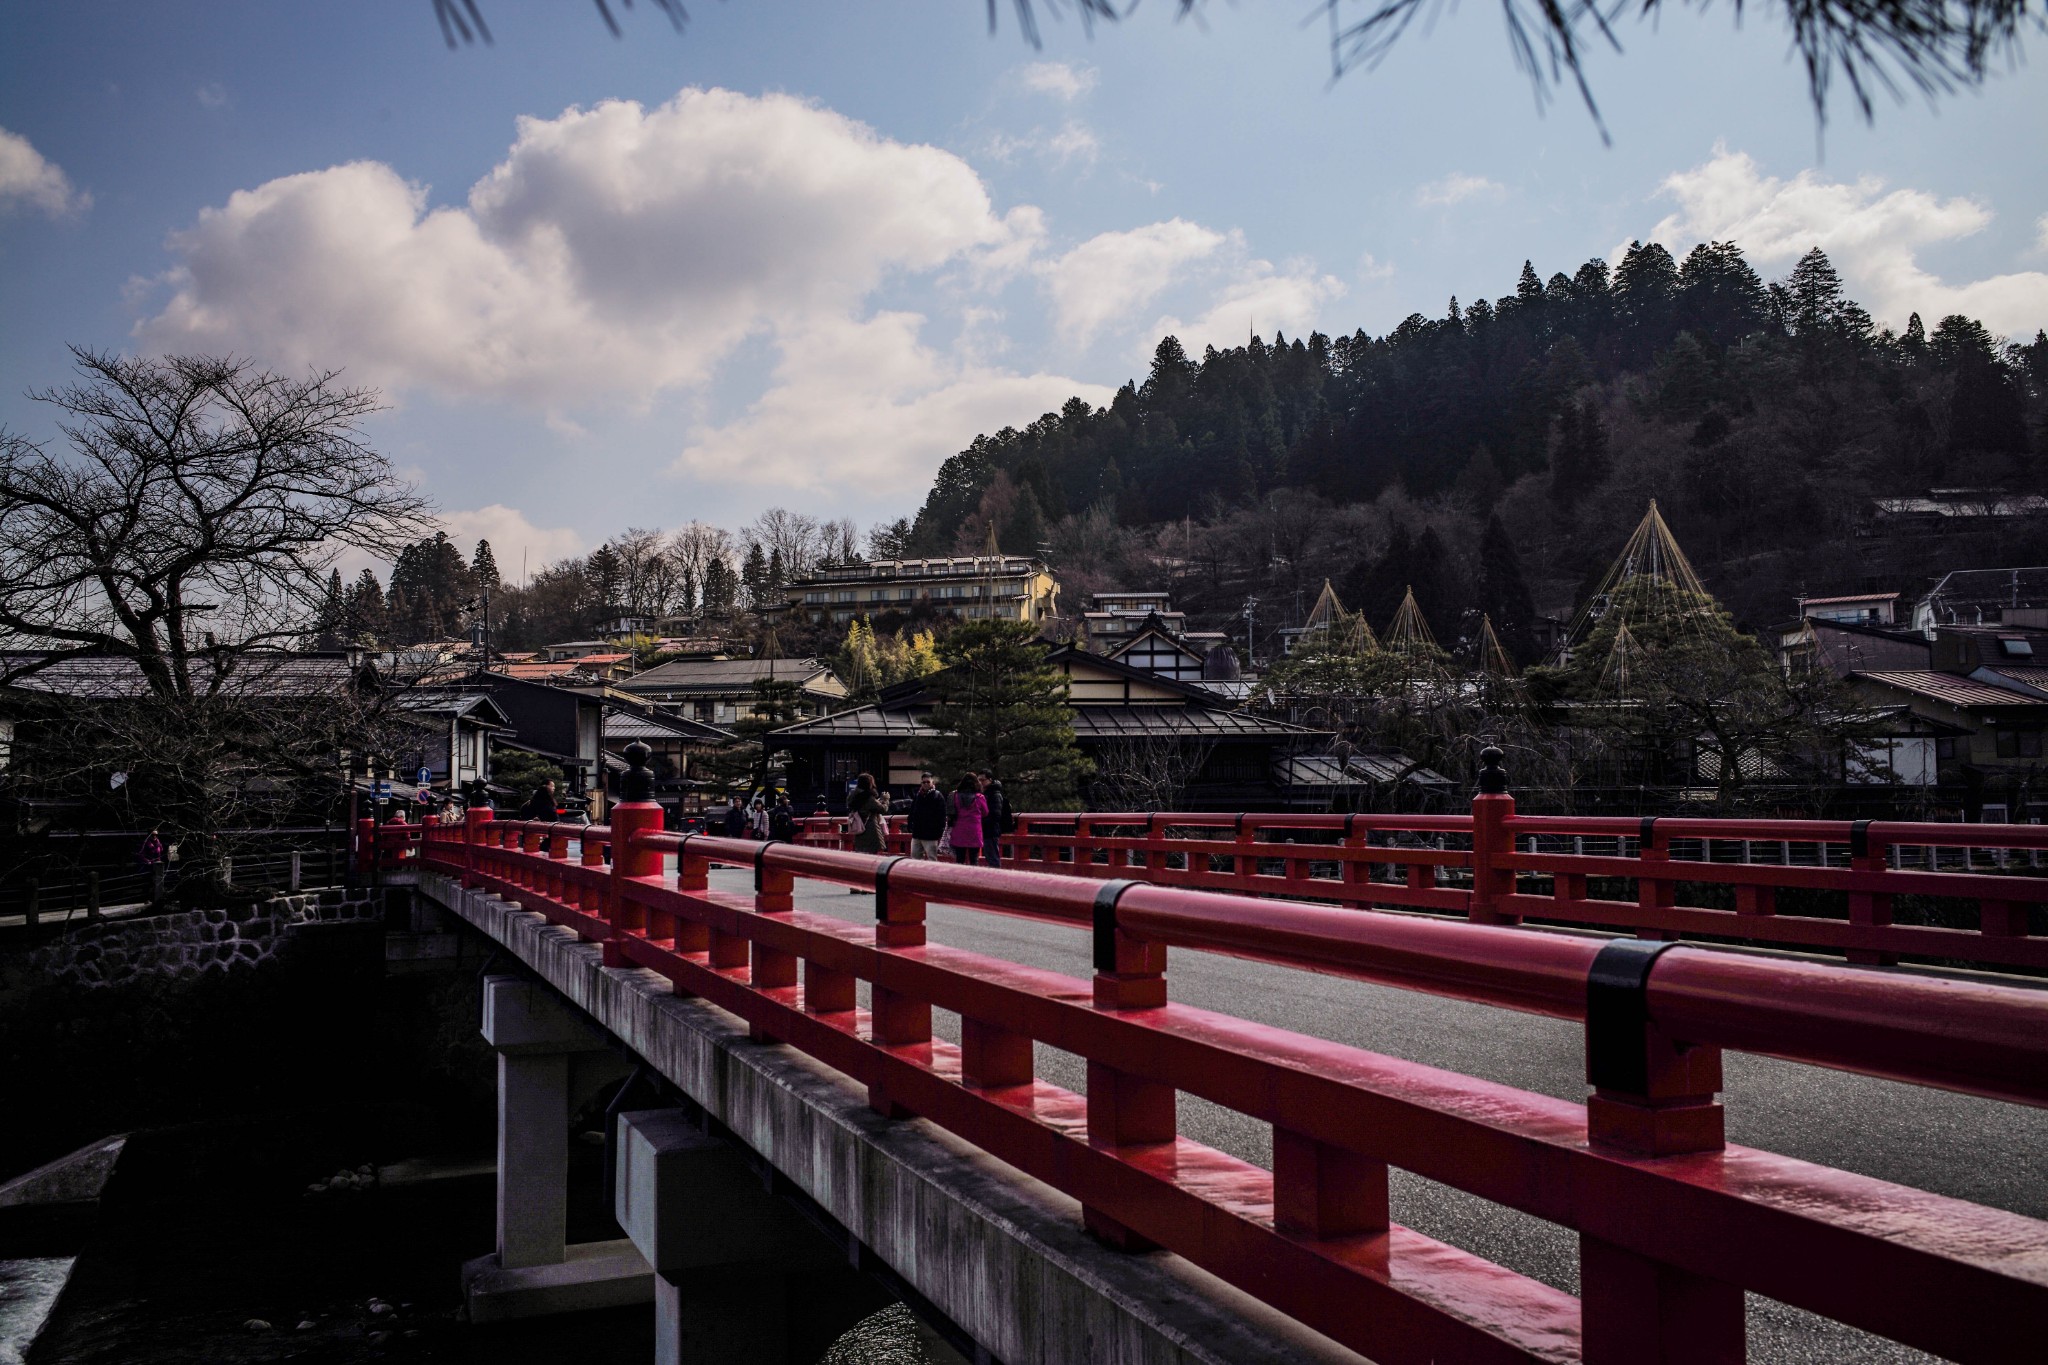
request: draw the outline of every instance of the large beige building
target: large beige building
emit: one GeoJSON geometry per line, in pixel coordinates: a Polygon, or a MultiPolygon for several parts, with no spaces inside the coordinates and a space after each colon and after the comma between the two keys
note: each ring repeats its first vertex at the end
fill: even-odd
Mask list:
{"type": "Polygon", "coordinates": [[[950,616],[961,619],[1003,618],[1037,623],[1057,615],[1058,583],[1041,560],[1024,556],[979,555],[944,558],[871,560],[823,567],[786,587],[787,601],[776,610],[816,624],[845,624],[857,616],[879,616],[889,613],[950,616]]]}

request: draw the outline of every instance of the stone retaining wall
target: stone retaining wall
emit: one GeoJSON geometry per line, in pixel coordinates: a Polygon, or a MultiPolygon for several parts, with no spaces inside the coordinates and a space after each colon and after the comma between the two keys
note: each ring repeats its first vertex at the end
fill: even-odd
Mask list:
{"type": "Polygon", "coordinates": [[[31,953],[28,976],[45,981],[91,988],[129,984],[139,979],[195,980],[210,972],[227,973],[273,961],[297,933],[311,926],[379,921],[384,913],[368,891],[328,890],[278,896],[268,901],[225,909],[183,911],[69,925],[56,940],[31,953]]]}

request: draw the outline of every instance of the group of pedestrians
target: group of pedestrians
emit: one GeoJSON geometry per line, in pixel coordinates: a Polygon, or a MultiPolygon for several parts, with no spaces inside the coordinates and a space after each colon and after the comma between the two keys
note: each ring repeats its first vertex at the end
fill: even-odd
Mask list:
{"type": "Polygon", "coordinates": [[[923,777],[918,791],[911,799],[908,824],[912,857],[930,860],[942,859],[942,849],[949,850],[956,861],[965,864],[984,862],[991,867],[1001,867],[1000,839],[1015,830],[1015,818],[1000,781],[991,774],[963,773],[951,793],[942,793],[930,774],[923,777]]]}
{"type": "MultiPolygon", "coordinates": [[[[992,774],[963,773],[951,793],[942,793],[929,773],[922,777],[918,791],[911,797],[907,818],[911,857],[924,860],[942,860],[946,849],[959,863],[1001,866],[1000,838],[1015,829],[1015,819],[1000,782],[992,774]]],[[[848,823],[855,851],[880,854],[886,849],[888,803],[870,773],[859,773],[847,795],[848,823]]]]}
{"type": "Polygon", "coordinates": [[[753,838],[761,840],[794,841],[797,833],[795,812],[787,792],[776,792],[772,804],[766,795],[756,795],[749,805],[734,800],[728,807],[723,820],[722,834],[731,838],[753,838]]]}

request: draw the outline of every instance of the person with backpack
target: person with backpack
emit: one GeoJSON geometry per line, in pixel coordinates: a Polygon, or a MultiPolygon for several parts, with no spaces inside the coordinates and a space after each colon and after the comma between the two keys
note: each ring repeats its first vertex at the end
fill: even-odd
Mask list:
{"type": "Polygon", "coordinates": [[[848,802],[848,818],[854,838],[854,851],[879,855],[885,851],[885,822],[887,807],[878,795],[875,781],[871,774],[862,773],[857,777],[854,790],[848,802]]]}
{"type": "Polygon", "coordinates": [[[949,838],[955,861],[973,866],[981,856],[986,842],[983,825],[989,809],[987,800],[981,793],[979,779],[971,771],[961,777],[949,800],[950,829],[949,838]]]}
{"type": "Polygon", "coordinates": [[[793,842],[797,837],[797,828],[793,809],[787,792],[778,793],[769,818],[769,837],[778,841],[793,842]]]}
{"type": "Polygon", "coordinates": [[[992,774],[983,774],[983,794],[989,808],[988,817],[984,822],[984,861],[988,866],[1000,868],[1002,862],[1000,841],[1003,835],[1015,829],[1015,820],[1001,782],[992,774]]]}

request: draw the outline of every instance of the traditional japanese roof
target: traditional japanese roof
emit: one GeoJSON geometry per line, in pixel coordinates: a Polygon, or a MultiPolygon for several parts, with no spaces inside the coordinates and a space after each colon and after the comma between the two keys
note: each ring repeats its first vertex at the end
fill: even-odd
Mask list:
{"type": "Polygon", "coordinates": [[[1898,592],[1879,592],[1823,597],[1806,597],[1799,599],[1802,607],[1856,603],[1874,603],[1895,600],[1901,596],[1898,592]]]}
{"type": "Polygon", "coordinates": [[[722,743],[736,738],[732,732],[679,716],[656,712],[651,713],[608,708],[604,726],[606,742],[640,740],[647,741],[683,739],[693,741],[722,743]]]}
{"type": "Polygon", "coordinates": [[[1973,678],[1929,670],[1888,670],[1850,674],[1852,678],[1867,680],[1958,707],[2029,707],[2048,708],[2048,699],[1973,678]]]}
{"type": "Polygon", "coordinates": [[[496,671],[506,677],[528,681],[569,676],[581,670],[582,660],[540,663],[503,664],[496,671]]]}
{"type": "MultiPolygon", "coordinates": [[[[1296,739],[1324,735],[1326,731],[1254,714],[1210,706],[1106,705],[1077,705],[1072,708],[1076,737],[1084,741],[1128,737],[1218,739],[1296,739]]],[[[884,708],[869,705],[793,724],[772,732],[777,739],[898,740],[934,733],[917,718],[930,712],[929,705],[884,708]]]]}
{"type": "Polygon", "coordinates": [[[744,693],[760,681],[790,682],[833,695],[844,695],[844,687],[826,664],[814,658],[777,659],[679,659],[655,666],[619,683],[620,687],[638,694],[703,693],[731,694],[744,693]]]}
{"type": "MultiPolygon", "coordinates": [[[[226,696],[296,698],[330,695],[350,687],[376,682],[375,668],[344,653],[279,653],[228,655],[225,671],[216,674],[212,660],[204,655],[192,658],[196,688],[226,696]]],[[[142,698],[152,694],[146,677],[136,660],[125,656],[85,655],[52,658],[49,654],[22,652],[0,655],[0,686],[88,700],[142,698]]]]}
{"type": "Polygon", "coordinates": [[[396,703],[401,709],[422,714],[450,715],[468,719],[496,728],[511,728],[510,720],[486,692],[467,692],[430,689],[410,691],[396,698],[396,703]]]}

